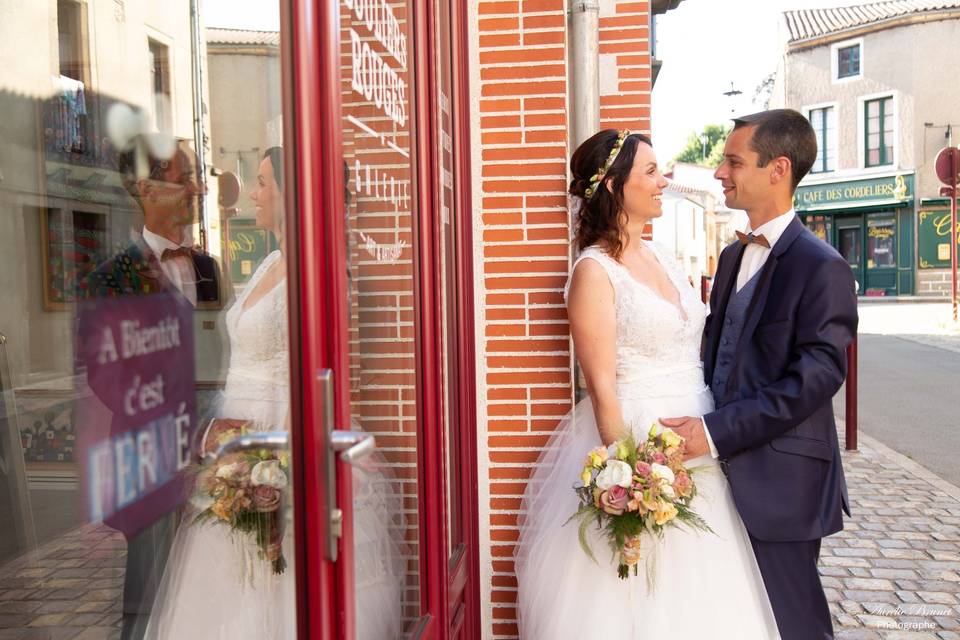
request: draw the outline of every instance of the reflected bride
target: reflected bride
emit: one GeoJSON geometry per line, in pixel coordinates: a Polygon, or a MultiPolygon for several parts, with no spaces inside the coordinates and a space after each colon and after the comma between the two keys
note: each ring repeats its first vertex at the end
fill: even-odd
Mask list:
{"type": "MultiPolygon", "coordinates": [[[[295,588],[293,570],[276,573],[272,563],[263,559],[254,534],[235,530],[216,519],[194,519],[198,511],[194,502],[177,534],[146,636],[151,639],[212,638],[295,638],[295,588]]],[[[225,317],[232,350],[219,410],[203,439],[203,452],[210,452],[240,428],[259,431],[289,431],[289,376],[286,275],[283,248],[283,154],[279,146],[267,150],[259,167],[258,183],[251,196],[257,206],[257,225],[275,234],[282,247],[265,258],[225,317]]],[[[281,506],[276,543],[282,556],[293,559],[292,534],[282,535],[290,511],[281,506]]],[[[217,475],[225,475],[230,461],[219,461],[217,475]]]]}

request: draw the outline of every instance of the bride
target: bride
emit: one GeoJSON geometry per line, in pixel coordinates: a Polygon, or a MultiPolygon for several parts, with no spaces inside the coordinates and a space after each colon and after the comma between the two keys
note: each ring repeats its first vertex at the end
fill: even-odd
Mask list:
{"type": "Polygon", "coordinates": [[[520,636],[526,640],[588,637],[600,632],[626,639],[668,637],[764,640],[780,637],[749,540],[719,465],[710,455],[688,461],[688,466],[701,468],[696,477],[699,494],[691,507],[709,523],[713,534],[671,527],[660,540],[643,537],[643,554],[655,578],[651,589],[644,578],[618,579],[615,560],[595,527],[590,538],[599,566],[580,549],[576,524],[563,525],[578,508],[578,498],[573,489],[588,451],[602,443],[610,445],[630,427],[640,439],[659,418],[677,415],[703,415],[714,408],[711,393],[705,385],[699,353],[706,310],[673,258],[658,246],[641,238],[645,225],[662,214],[661,195],[667,183],[659,169],[649,138],[642,134],[604,130],[583,143],[572,156],[570,192],[580,204],[576,242],[581,252],[573,267],[566,294],[571,332],[589,394],[558,426],[533,471],[524,497],[516,559],[520,636]]]}
{"type": "MultiPolygon", "coordinates": [[[[258,638],[283,639],[296,637],[292,534],[288,532],[280,543],[284,557],[292,562],[283,574],[275,574],[270,563],[258,557],[256,544],[249,534],[231,532],[227,525],[213,522],[194,523],[190,512],[178,530],[145,636],[150,639],[179,640],[184,638],[227,639],[258,638]]],[[[219,415],[202,439],[205,453],[216,449],[220,434],[244,424],[257,431],[288,430],[289,379],[285,258],[281,249],[266,256],[225,318],[231,346],[231,356],[219,415]]],[[[281,148],[268,148],[259,167],[258,184],[251,194],[256,206],[256,226],[270,231],[283,243],[283,168],[281,148]]]]}

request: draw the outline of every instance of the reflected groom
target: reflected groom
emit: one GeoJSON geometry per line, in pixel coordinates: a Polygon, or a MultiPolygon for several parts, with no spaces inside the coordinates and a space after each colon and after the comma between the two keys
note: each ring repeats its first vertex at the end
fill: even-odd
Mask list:
{"type": "MultiPolygon", "coordinates": [[[[193,152],[184,141],[178,141],[169,160],[148,153],[138,166],[135,151],[119,157],[118,169],[125,186],[142,211],[144,223],[141,231],[131,229],[131,243],[116,255],[98,267],[81,286],[84,298],[141,298],[147,303],[151,294],[173,294],[180,303],[196,308],[218,308],[223,304],[226,287],[217,261],[194,244],[188,227],[197,221],[200,199],[206,195],[206,189],[193,152]]],[[[123,595],[122,640],[138,640],[143,637],[176,531],[177,519],[174,512],[157,514],[158,519],[128,539],[123,595]]],[[[169,305],[170,297],[156,298],[169,305]]],[[[193,367],[192,361],[183,365],[193,367]]]]}

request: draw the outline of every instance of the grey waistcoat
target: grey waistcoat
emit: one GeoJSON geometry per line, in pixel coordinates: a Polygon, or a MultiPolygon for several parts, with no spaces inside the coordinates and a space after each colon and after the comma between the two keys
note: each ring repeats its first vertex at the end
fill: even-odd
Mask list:
{"type": "Polygon", "coordinates": [[[735,290],[735,285],[727,305],[719,342],[711,384],[711,388],[717,407],[722,406],[724,390],[730,375],[735,353],[746,319],[746,315],[763,269],[761,267],[739,292],[735,290]]]}

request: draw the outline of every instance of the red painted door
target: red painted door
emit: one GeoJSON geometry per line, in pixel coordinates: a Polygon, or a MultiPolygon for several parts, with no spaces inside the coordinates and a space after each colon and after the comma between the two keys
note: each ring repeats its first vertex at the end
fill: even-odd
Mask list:
{"type": "MultiPolygon", "coordinates": [[[[297,122],[303,200],[312,210],[302,212],[300,234],[303,312],[304,366],[319,377],[305,386],[304,415],[314,411],[306,451],[319,451],[306,485],[318,487],[305,533],[312,547],[324,529],[342,535],[326,537],[332,546],[323,553],[309,551],[312,601],[334,608],[333,637],[357,639],[477,637],[476,512],[472,378],[473,339],[470,301],[469,227],[466,157],[465,90],[452,43],[461,41],[462,15],[442,2],[393,1],[373,3],[344,0],[322,4],[316,20],[319,43],[315,57],[299,53],[297,99],[309,121],[297,122]],[[352,463],[330,454],[331,447],[362,446],[352,463]],[[314,506],[324,503],[338,510],[336,520],[314,506]],[[323,598],[328,579],[336,596],[323,598]]],[[[294,47],[309,53],[309,31],[297,29],[303,39],[294,47]]]]}

